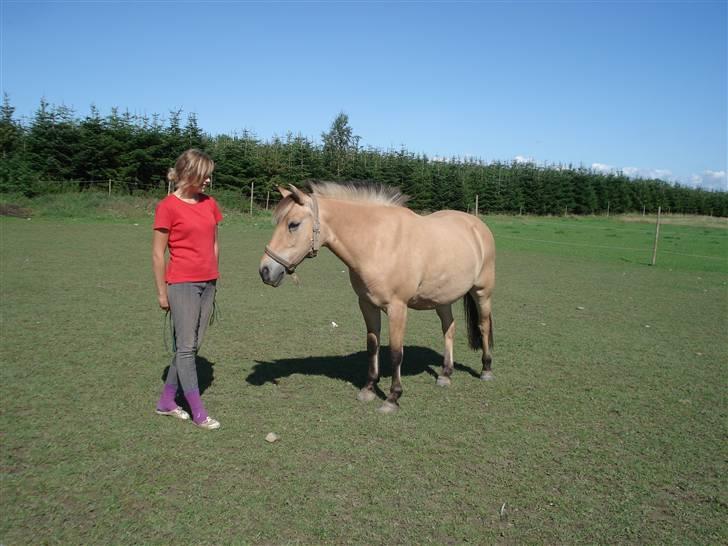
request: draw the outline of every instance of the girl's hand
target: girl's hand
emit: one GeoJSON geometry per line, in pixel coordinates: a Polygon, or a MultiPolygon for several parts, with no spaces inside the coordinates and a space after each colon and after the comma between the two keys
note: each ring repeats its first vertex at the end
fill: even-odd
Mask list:
{"type": "Polygon", "coordinates": [[[159,296],[158,297],[158,302],[161,309],[165,311],[169,310],[169,304],[168,299],[166,295],[161,295],[159,296]]]}

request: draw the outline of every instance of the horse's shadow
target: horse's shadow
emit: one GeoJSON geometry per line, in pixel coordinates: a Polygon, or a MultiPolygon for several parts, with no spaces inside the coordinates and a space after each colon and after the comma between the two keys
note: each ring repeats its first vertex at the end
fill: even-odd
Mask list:
{"type": "MultiPolygon", "coordinates": [[[[211,386],[214,381],[214,363],[198,355],[195,362],[196,366],[199,393],[201,395],[211,386]]],[[[180,384],[177,394],[176,399],[177,404],[187,411],[189,412],[190,410],[189,406],[182,392],[180,384]]],[[[163,382],[165,382],[169,372],[170,366],[167,366],[164,370],[161,378],[163,382]]]]}
{"type": "MultiPolygon", "coordinates": [[[[280,379],[296,374],[322,376],[351,383],[358,388],[363,388],[367,382],[368,368],[368,358],[365,350],[347,355],[318,356],[282,359],[270,361],[257,361],[246,380],[249,384],[258,386],[268,383],[278,384],[280,379]]],[[[416,346],[407,346],[404,351],[404,358],[401,369],[402,376],[411,376],[427,373],[436,378],[442,365],[443,356],[432,349],[416,346]]],[[[392,376],[391,360],[388,348],[384,347],[380,351],[379,365],[381,378],[392,376]]],[[[470,367],[455,363],[455,369],[465,371],[475,377],[480,375],[470,367]]],[[[378,396],[383,397],[383,392],[377,388],[378,396]]]]}

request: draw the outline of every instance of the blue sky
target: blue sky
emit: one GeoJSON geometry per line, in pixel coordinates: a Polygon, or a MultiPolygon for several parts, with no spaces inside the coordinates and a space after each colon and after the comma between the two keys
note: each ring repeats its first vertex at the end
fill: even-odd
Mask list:
{"type": "Polygon", "coordinates": [[[486,160],[529,160],[623,170],[631,175],[654,176],[708,188],[726,189],[728,116],[727,2],[540,2],[131,2],[69,1],[45,2],[0,0],[1,87],[16,108],[16,116],[31,117],[43,96],[49,103],[71,105],[82,118],[93,103],[106,115],[114,105],[141,114],[166,114],[171,108],[197,113],[201,127],[212,134],[251,130],[263,140],[292,131],[318,140],[340,110],[346,113],[362,145],[383,149],[401,147],[433,157],[469,156],[486,160]]]}

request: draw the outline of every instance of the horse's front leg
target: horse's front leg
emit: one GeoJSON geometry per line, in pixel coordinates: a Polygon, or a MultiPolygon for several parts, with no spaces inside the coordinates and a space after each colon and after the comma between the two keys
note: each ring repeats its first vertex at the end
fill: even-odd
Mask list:
{"type": "Polygon", "coordinates": [[[401,367],[403,356],[403,345],[407,314],[407,306],[403,303],[392,303],[387,308],[391,359],[392,367],[392,380],[390,393],[386,400],[378,410],[383,413],[391,413],[397,411],[399,407],[398,401],[403,392],[401,381],[401,367]]]}
{"type": "Polygon", "coordinates": [[[442,373],[437,379],[437,385],[444,386],[448,386],[452,383],[450,378],[453,372],[454,365],[453,350],[455,326],[451,305],[445,305],[436,308],[437,315],[440,319],[445,344],[444,351],[444,357],[442,373]]]}
{"type": "Polygon", "coordinates": [[[357,399],[361,401],[371,401],[376,397],[375,388],[379,380],[379,355],[381,320],[381,314],[380,309],[361,297],[359,298],[359,305],[365,321],[367,329],[367,348],[369,368],[368,373],[367,384],[358,392],[357,399]]]}

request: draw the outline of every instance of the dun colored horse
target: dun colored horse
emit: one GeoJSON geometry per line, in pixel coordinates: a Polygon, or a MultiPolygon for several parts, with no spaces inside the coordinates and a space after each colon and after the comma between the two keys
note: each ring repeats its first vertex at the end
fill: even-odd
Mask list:
{"type": "Polygon", "coordinates": [[[407,198],[394,188],[317,183],[312,185],[312,193],[305,193],[291,185],[289,190],[278,188],[283,197],[274,211],[275,230],[260,262],[259,273],[264,283],[275,287],[306,258],[316,256],[321,246],[327,247],[348,266],[351,284],[359,299],[359,305],[367,327],[368,380],[357,396],[360,401],[372,401],[375,397],[375,386],[379,379],[379,359],[381,310],[388,315],[390,348],[393,371],[390,393],[379,411],[386,413],[396,411],[402,392],[400,369],[403,357],[403,344],[408,308],[419,310],[434,309],[440,318],[445,342],[444,363],[436,384],[448,387],[453,370],[453,340],[455,328],[451,305],[460,298],[464,299],[469,342],[473,349],[482,351],[482,380],[492,380],[491,364],[492,332],[491,300],[495,279],[495,248],[493,236],[487,226],[476,217],[462,212],[446,210],[422,216],[403,206],[407,198]]]}

